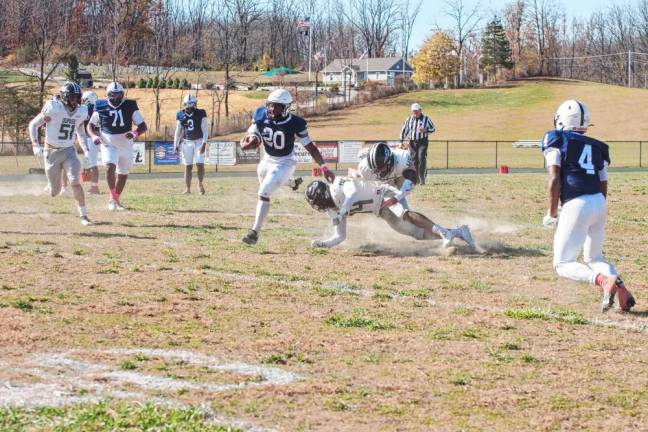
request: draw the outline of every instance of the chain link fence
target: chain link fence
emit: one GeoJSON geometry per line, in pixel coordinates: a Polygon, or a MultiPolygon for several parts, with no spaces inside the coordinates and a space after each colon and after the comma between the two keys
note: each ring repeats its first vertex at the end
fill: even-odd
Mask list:
{"type": "MultiPolygon", "coordinates": [[[[428,169],[497,169],[502,166],[514,169],[544,169],[544,159],[538,147],[540,142],[500,140],[487,141],[435,140],[429,142],[428,153],[428,169]]],[[[172,141],[155,141],[135,142],[134,147],[134,160],[133,173],[165,173],[184,172],[181,156],[174,151],[172,141]]],[[[254,172],[261,155],[258,150],[242,151],[238,142],[209,140],[206,155],[207,172],[254,172]]],[[[38,161],[33,154],[31,143],[1,142],[0,147],[0,174],[26,174],[41,167],[42,161],[38,161]]],[[[317,145],[330,167],[336,169],[344,169],[356,166],[358,152],[379,140],[338,140],[336,141],[317,141],[317,145]]],[[[610,141],[609,145],[613,168],[642,168],[648,166],[648,156],[643,146],[647,141],[610,141]]],[[[297,144],[298,169],[305,170],[314,166],[308,154],[301,146],[297,144]]],[[[400,141],[392,140],[384,140],[391,145],[398,145],[400,141]]]]}

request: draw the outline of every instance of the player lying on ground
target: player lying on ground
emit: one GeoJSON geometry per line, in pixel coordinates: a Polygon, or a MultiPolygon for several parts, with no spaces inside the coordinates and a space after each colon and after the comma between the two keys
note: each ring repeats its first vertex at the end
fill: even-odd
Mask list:
{"type": "Polygon", "coordinates": [[[248,130],[248,134],[241,139],[241,146],[244,150],[259,147],[262,143],[264,147],[264,156],[257,169],[259,185],[258,194],[258,200],[254,225],[242,240],[245,244],[255,244],[258,240],[261,229],[270,209],[270,197],[281,185],[289,185],[293,190],[297,189],[302,180],[292,178],[297,163],[295,153],[295,141],[299,141],[309,153],[315,162],[320,165],[325,178],[332,182],[335,177],[334,173],[328,169],[320,152],[308,135],[306,120],[290,113],[290,107],[292,103],[292,97],[286,89],[277,89],[269,94],[265,107],[258,108],[253,115],[252,124],[248,130]]]}
{"type": "Polygon", "coordinates": [[[400,149],[391,149],[385,142],[380,142],[373,145],[366,151],[362,151],[359,156],[360,161],[356,170],[351,173],[352,178],[353,176],[368,180],[373,180],[386,183],[399,189],[399,193],[391,198],[391,203],[399,202],[406,209],[410,208],[406,198],[414,188],[417,183],[417,173],[414,167],[409,151],[400,149]]]}
{"type": "Polygon", "coordinates": [[[183,102],[183,110],[178,111],[176,115],[176,128],[174,138],[174,147],[177,154],[180,150],[180,144],[182,141],[182,159],[185,166],[185,189],[184,194],[191,194],[192,168],[195,161],[198,178],[198,188],[201,195],[205,193],[203,182],[205,171],[205,159],[206,141],[209,135],[209,123],[205,109],[197,109],[197,98],[193,95],[185,95],[183,102]]]}
{"type": "Polygon", "coordinates": [[[67,82],[60,89],[60,98],[52,99],[45,103],[41,112],[29,123],[29,132],[35,156],[39,158],[44,155],[45,171],[51,196],[58,196],[61,190],[63,173],[68,177],[77,205],[82,225],[87,226],[92,224],[87,215],[84,192],[80,182],[81,164],[78,158],[74,142],[75,134],[81,147],[87,156],[88,151],[86,134],[84,130],[83,123],[88,117],[87,107],[80,105],[81,97],[81,89],[77,83],[67,82]],[[45,124],[45,140],[44,149],[38,142],[38,129],[45,124]]]}
{"type": "Polygon", "coordinates": [[[543,220],[543,224],[549,227],[554,225],[558,217],[558,201],[563,205],[555,234],[553,248],[554,257],[553,264],[558,275],[574,280],[594,284],[603,289],[602,310],[607,312],[614,304],[615,295],[618,295],[620,308],[626,312],[635,305],[635,300],[618,275],[616,268],[603,258],[603,246],[607,213],[607,166],[610,162],[609,149],[607,144],[584,135],[589,125],[589,112],[585,104],[576,100],[569,100],[560,105],[554,117],[555,129],[545,133],[542,147],[549,173],[548,192],[549,209],[543,220]],[[584,264],[577,262],[577,258],[584,249],[584,264]]]}
{"type": "Polygon", "coordinates": [[[328,213],[335,228],[335,233],[331,238],[324,240],[312,240],[311,247],[333,247],[343,242],[347,235],[347,217],[359,213],[371,213],[387,222],[390,227],[401,234],[409,236],[419,240],[429,240],[442,239],[444,248],[448,246],[456,236],[474,248],[474,242],[467,224],[455,229],[447,229],[435,223],[420,213],[406,209],[397,201],[394,205],[390,199],[398,194],[399,190],[389,185],[347,177],[339,177],[330,185],[322,181],[313,181],[307,186],[305,194],[308,202],[315,210],[328,213]]]}

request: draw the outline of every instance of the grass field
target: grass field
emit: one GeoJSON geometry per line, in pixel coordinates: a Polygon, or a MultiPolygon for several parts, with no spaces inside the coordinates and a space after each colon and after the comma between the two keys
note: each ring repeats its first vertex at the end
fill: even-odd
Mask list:
{"type": "Polygon", "coordinates": [[[460,247],[445,253],[436,242],[415,242],[391,233],[382,222],[360,215],[351,218],[348,241],[334,250],[310,250],[308,243],[329,230],[328,220],[308,207],[301,194],[282,189],[273,199],[273,208],[259,244],[250,248],[239,241],[253,221],[257,185],[254,178],[208,178],[206,196],[178,196],[182,179],[139,179],[129,182],[123,201],[133,210],[111,214],[104,209],[107,196],[89,197],[90,216],[99,224],[85,229],[78,224],[70,195],[55,199],[42,196],[42,181],[1,184],[0,224],[0,430],[178,430],[321,430],[373,431],[378,430],[642,430],[648,419],[648,372],[645,338],[648,329],[647,176],[642,173],[615,173],[611,179],[606,254],[616,264],[639,302],[634,313],[598,312],[599,293],[592,287],[558,279],[551,267],[551,232],[542,228],[545,179],[541,174],[429,176],[429,184],[416,189],[410,205],[446,226],[469,222],[483,254],[460,247]]]}

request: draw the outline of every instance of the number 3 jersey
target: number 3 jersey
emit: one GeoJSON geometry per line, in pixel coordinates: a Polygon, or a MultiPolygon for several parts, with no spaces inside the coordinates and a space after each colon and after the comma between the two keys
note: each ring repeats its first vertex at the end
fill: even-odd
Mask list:
{"type": "Polygon", "coordinates": [[[596,139],[571,131],[553,130],[546,133],[543,139],[542,149],[549,165],[558,165],[561,169],[561,204],[582,195],[601,193],[601,180],[607,180],[607,173],[606,166],[610,164],[609,148],[607,144],[596,139]]]}
{"type": "MultiPolygon", "coordinates": [[[[87,107],[83,105],[79,105],[74,112],[69,112],[61,100],[57,99],[47,101],[41,112],[42,116],[51,119],[46,123],[45,142],[55,147],[69,147],[74,146],[74,140],[77,128],[83,128],[84,121],[87,120],[88,114],[87,107]]],[[[83,143],[84,148],[86,143],[83,143]]]]}
{"type": "Polygon", "coordinates": [[[90,120],[93,125],[100,128],[102,141],[106,144],[121,147],[131,143],[132,141],[125,137],[125,134],[133,130],[133,123],[138,125],[144,122],[144,118],[140,112],[136,101],[128,99],[124,99],[118,106],[113,107],[108,100],[97,100],[94,107],[94,112],[90,120]]]}
{"type": "Polygon", "coordinates": [[[176,120],[179,122],[183,129],[183,139],[193,141],[203,139],[202,120],[208,116],[204,109],[195,109],[193,113],[189,114],[182,110],[176,112],[176,120]]]}
{"type": "Polygon", "coordinates": [[[266,155],[276,159],[290,158],[294,160],[294,146],[296,137],[304,147],[312,142],[308,135],[306,120],[300,117],[289,114],[285,119],[278,121],[271,120],[267,115],[267,111],[265,107],[259,107],[255,112],[253,116],[253,122],[248,131],[250,133],[257,133],[261,135],[266,155]]]}

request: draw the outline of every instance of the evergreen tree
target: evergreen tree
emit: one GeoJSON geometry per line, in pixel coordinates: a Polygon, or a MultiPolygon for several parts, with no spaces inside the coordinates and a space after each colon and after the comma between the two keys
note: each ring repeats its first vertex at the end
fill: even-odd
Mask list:
{"type": "Polygon", "coordinates": [[[480,62],[480,66],[490,75],[497,72],[500,68],[510,69],[513,67],[511,46],[499,17],[495,16],[487,25],[482,36],[482,56],[480,62]]]}
{"type": "Polygon", "coordinates": [[[79,63],[75,54],[71,54],[68,58],[67,66],[65,72],[66,80],[77,83],[79,82],[78,71],[79,73],[79,63]]]}

